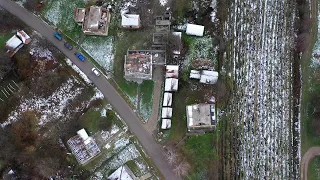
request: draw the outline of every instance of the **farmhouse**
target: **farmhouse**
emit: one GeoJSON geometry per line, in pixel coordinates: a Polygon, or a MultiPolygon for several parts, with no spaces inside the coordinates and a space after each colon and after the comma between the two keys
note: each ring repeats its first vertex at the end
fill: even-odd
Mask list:
{"type": "Polygon", "coordinates": [[[187,24],[186,33],[187,35],[202,36],[203,36],[204,32],[204,26],[192,24],[187,24]]]}
{"type": "Polygon", "coordinates": [[[77,132],[77,135],[69,139],[67,142],[68,145],[72,151],[72,152],[75,156],[78,162],[83,165],[90,161],[90,160],[96,156],[101,152],[98,146],[92,137],[89,137],[87,133],[84,129],[82,129],[77,132]]]}
{"type": "Polygon", "coordinates": [[[214,129],[216,125],[216,118],[215,105],[213,104],[192,104],[194,105],[190,105],[186,106],[187,122],[187,128],[189,132],[201,132],[210,131],[214,130],[214,129]]]}
{"type": "Polygon", "coordinates": [[[30,43],[31,39],[23,30],[19,30],[21,31],[17,31],[17,34],[10,38],[5,44],[5,46],[7,49],[8,51],[6,52],[10,54],[9,55],[11,58],[23,45],[28,44],[30,43]]]}
{"type": "Polygon", "coordinates": [[[122,15],[121,28],[130,29],[139,29],[141,26],[140,20],[140,16],[135,14],[124,14],[122,15]]]}
{"type": "Polygon", "coordinates": [[[82,30],[84,34],[89,35],[94,35],[107,36],[108,34],[108,30],[110,22],[110,12],[105,8],[100,7],[96,6],[92,6],[88,8],[76,8],[74,11],[74,18],[77,23],[82,26],[82,30]]]}

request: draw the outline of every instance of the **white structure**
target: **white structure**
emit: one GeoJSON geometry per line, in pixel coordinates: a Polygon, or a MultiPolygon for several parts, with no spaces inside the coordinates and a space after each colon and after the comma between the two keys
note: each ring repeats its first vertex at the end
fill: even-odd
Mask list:
{"type": "Polygon", "coordinates": [[[165,118],[171,118],[172,116],[172,108],[167,107],[163,107],[162,110],[162,116],[160,116],[164,119],[165,118]]]}
{"type": "Polygon", "coordinates": [[[180,32],[172,32],[172,35],[176,38],[174,42],[175,44],[175,49],[173,49],[173,54],[177,56],[178,55],[180,55],[181,45],[181,41],[182,33],[180,32]]]}
{"type": "Polygon", "coordinates": [[[77,132],[77,133],[83,140],[84,141],[88,139],[89,137],[86,131],[84,130],[86,129],[82,129],[78,131],[77,132]]]}
{"type": "Polygon", "coordinates": [[[171,127],[171,120],[169,119],[162,119],[161,129],[170,129],[171,127]]]}
{"type": "Polygon", "coordinates": [[[141,24],[140,26],[140,16],[135,14],[123,14],[122,16],[121,27],[124,28],[132,29],[136,29],[140,28],[141,24]]]}
{"type": "Polygon", "coordinates": [[[218,78],[218,72],[215,71],[203,70],[201,72],[196,70],[191,70],[190,75],[189,77],[193,79],[199,79],[200,81],[200,83],[209,84],[215,84],[217,82],[218,78]]]}
{"type": "Polygon", "coordinates": [[[177,91],[178,89],[178,79],[174,78],[167,78],[165,81],[165,91],[171,92],[172,91],[177,91]]]}
{"type": "Polygon", "coordinates": [[[179,65],[166,65],[166,78],[178,78],[179,72],[179,65]]]}
{"type": "Polygon", "coordinates": [[[107,179],[108,180],[134,180],[133,175],[133,174],[129,168],[125,165],[124,165],[120,167],[110,175],[107,179]]]}
{"type": "Polygon", "coordinates": [[[187,121],[187,125],[188,131],[199,130],[206,130],[210,131],[213,130],[216,125],[216,118],[215,105],[213,104],[192,104],[194,105],[190,105],[186,106],[187,121]]]}
{"type": "Polygon", "coordinates": [[[218,72],[214,71],[203,70],[201,74],[200,81],[200,83],[211,84],[215,84],[217,82],[218,78],[218,72]]]}
{"type": "Polygon", "coordinates": [[[187,24],[186,33],[187,35],[202,36],[203,36],[204,32],[204,26],[192,24],[187,24]]]}
{"type": "Polygon", "coordinates": [[[164,95],[163,102],[163,106],[166,107],[171,107],[172,103],[172,93],[165,92],[164,95]]]}
{"type": "Polygon", "coordinates": [[[9,56],[11,57],[25,44],[29,44],[31,40],[31,38],[22,30],[18,31],[17,30],[17,34],[10,38],[5,44],[5,46],[8,50],[9,56]]]}
{"type": "Polygon", "coordinates": [[[190,75],[189,77],[193,79],[200,79],[200,75],[201,77],[200,72],[200,71],[195,70],[191,70],[190,75]]]}

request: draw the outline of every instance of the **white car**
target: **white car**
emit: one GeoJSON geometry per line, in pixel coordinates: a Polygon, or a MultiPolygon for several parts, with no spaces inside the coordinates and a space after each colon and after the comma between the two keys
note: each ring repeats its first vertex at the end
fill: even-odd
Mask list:
{"type": "Polygon", "coordinates": [[[92,72],[97,76],[100,76],[101,73],[99,72],[100,71],[95,68],[92,68],[92,72]]]}

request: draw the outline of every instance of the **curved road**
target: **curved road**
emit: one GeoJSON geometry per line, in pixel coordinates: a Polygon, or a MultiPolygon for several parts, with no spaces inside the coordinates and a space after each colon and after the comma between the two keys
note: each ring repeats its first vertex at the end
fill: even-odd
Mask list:
{"type": "Polygon", "coordinates": [[[136,136],[147,153],[165,178],[169,180],[176,180],[181,179],[176,176],[168,164],[166,163],[161,146],[158,144],[156,142],[152,136],[143,126],[143,125],[136,115],[125,101],[117,92],[104,76],[97,77],[90,71],[94,66],[87,61],[82,62],[77,59],[73,53],[75,51],[70,51],[65,48],[62,41],[59,41],[53,37],[54,29],[49,26],[41,20],[31,13],[22,7],[10,0],[0,0],[0,6],[19,18],[23,21],[29,26],[38,32],[55,46],[63,53],[86,74],[103,94],[106,99],[110,102],[115,109],[128,125],[130,131],[136,136]]]}

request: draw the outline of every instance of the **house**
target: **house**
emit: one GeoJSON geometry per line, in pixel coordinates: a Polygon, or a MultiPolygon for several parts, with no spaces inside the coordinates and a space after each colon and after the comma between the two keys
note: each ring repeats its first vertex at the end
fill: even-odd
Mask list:
{"type": "Polygon", "coordinates": [[[179,65],[166,65],[166,78],[178,78],[179,72],[179,65]]]}
{"type": "Polygon", "coordinates": [[[124,166],[121,166],[110,175],[106,180],[133,180],[140,179],[136,177],[131,170],[127,165],[122,165],[124,166]]]}
{"type": "Polygon", "coordinates": [[[12,36],[5,44],[5,46],[7,49],[8,51],[6,52],[10,54],[9,55],[11,58],[23,45],[28,44],[30,43],[31,39],[23,30],[18,30],[20,31],[17,31],[16,35],[12,36]]]}
{"type": "Polygon", "coordinates": [[[171,127],[171,119],[162,119],[161,129],[170,129],[171,127]]]}
{"type": "Polygon", "coordinates": [[[108,30],[110,22],[110,12],[105,8],[104,8],[97,6],[91,6],[88,8],[76,8],[74,11],[74,19],[78,24],[82,26],[82,30],[84,34],[88,35],[92,35],[107,36],[108,34],[108,30]]]}
{"type": "Polygon", "coordinates": [[[139,29],[141,26],[140,20],[140,16],[135,14],[122,14],[121,28],[130,29],[139,29]]]}
{"type": "Polygon", "coordinates": [[[199,79],[200,83],[209,84],[215,84],[217,82],[218,78],[218,72],[210,70],[202,70],[201,72],[196,70],[191,70],[189,78],[194,79],[199,79]]]}
{"type": "Polygon", "coordinates": [[[165,91],[170,92],[179,90],[178,89],[178,79],[174,78],[166,78],[165,81],[165,91]]]}
{"type": "Polygon", "coordinates": [[[190,105],[186,106],[187,122],[187,128],[189,132],[201,132],[210,131],[214,130],[214,129],[216,125],[216,117],[215,104],[192,104],[194,105],[190,105]]]}
{"type": "Polygon", "coordinates": [[[152,79],[152,57],[153,59],[152,53],[148,50],[129,50],[128,49],[126,57],[125,55],[124,72],[124,78],[129,81],[133,81],[150,80],[152,79]]]}
{"type": "Polygon", "coordinates": [[[172,116],[172,108],[168,107],[163,107],[162,110],[162,117],[161,115],[162,119],[170,119],[172,116]]]}
{"type": "Polygon", "coordinates": [[[164,94],[163,103],[163,107],[171,107],[172,103],[172,93],[166,92],[164,94]]]}
{"type": "Polygon", "coordinates": [[[83,165],[84,164],[85,164],[98,155],[99,155],[101,151],[93,138],[88,136],[87,132],[83,129],[82,129],[78,131],[76,136],[73,137],[68,140],[67,143],[78,162],[83,165]]]}
{"type": "Polygon", "coordinates": [[[187,24],[186,33],[187,35],[202,36],[203,36],[204,32],[204,26],[192,24],[187,24]]]}

